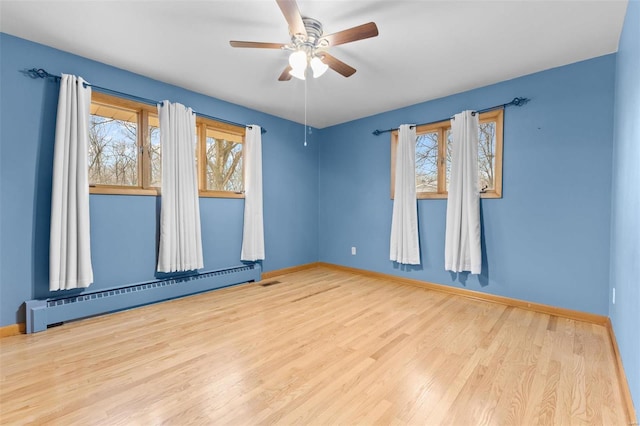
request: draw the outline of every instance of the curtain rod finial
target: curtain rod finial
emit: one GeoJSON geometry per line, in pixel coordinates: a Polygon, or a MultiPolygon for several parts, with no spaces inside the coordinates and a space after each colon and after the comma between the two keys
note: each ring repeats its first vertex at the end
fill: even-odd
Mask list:
{"type": "Polygon", "coordinates": [[[33,78],[46,78],[49,74],[43,69],[32,68],[32,69],[27,70],[27,73],[33,78]]]}
{"type": "Polygon", "coordinates": [[[528,98],[521,97],[517,97],[513,99],[511,103],[512,104],[516,106],[521,106],[529,102],[531,100],[528,98]]]}
{"type": "Polygon", "coordinates": [[[32,78],[35,79],[39,78],[43,79],[50,78],[55,79],[53,80],[58,81],[62,78],[59,76],[53,75],[49,73],[45,70],[41,68],[33,68],[28,70],[24,73],[28,75],[32,78]]]}

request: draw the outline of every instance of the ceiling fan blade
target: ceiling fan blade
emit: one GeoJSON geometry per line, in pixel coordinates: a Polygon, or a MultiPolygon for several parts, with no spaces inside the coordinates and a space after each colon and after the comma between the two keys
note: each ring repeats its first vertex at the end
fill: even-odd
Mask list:
{"type": "Polygon", "coordinates": [[[356,72],[356,69],[348,65],[340,60],[325,52],[322,53],[322,61],[326,64],[332,69],[345,77],[348,77],[352,75],[356,72]]]}
{"type": "Polygon", "coordinates": [[[374,22],[371,22],[358,26],[322,37],[320,40],[326,40],[329,44],[329,46],[334,46],[377,36],[379,35],[378,28],[374,22]]]}
{"type": "Polygon", "coordinates": [[[282,12],[289,26],[289,30],[292,35],[299,34],[306,36],[307,34],[302,18],[295,0],[276,0],[276,1],[282,12]]]}
{"type": "Polygon", "coordinates": [[[292,76],[291,76],[290,72],[292,69],[292,68],[289,64],[284,70],[278,79],[280,81],[287,81],[291,80],[292,76]]]}
{"type": "Polygon", "coordinates": [[[237,48],[258,48],[277,49],[281,49],[287,45],[280,43],[251,42],[249,41],[237,41],[233,40],[229,42],[231,46],[237,48]]]}

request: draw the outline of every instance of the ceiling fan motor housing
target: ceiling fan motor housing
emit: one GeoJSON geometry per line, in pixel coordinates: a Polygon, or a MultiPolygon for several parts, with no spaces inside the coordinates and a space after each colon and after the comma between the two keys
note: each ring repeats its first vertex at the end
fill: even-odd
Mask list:
{"type": "Polygon", "coordinates": [[[292,35],[292,42],[297,49],[303,49],[312,52],[318,48],[327,47],[328,43],[324,40],[320,40],[323,34],[323,30],[322,23],[315,19],[307,17],[301,17],[307,33],[306,36],[303,34],[296,34],[292,35]]]}

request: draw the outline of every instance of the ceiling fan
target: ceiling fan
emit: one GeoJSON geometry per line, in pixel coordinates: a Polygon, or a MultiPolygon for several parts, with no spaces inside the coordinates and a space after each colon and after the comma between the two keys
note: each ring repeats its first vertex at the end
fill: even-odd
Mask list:
{"type": "Polygon", "coordinates": [[[375,23],[371,22],[345,30],[328,35],[323,35],[322,23],[315,19],[301,16],[295,0],[276,0],[289,26],[289,31],[291,38],[290,44],[242,41],[230,40],[230,46],[238,48],[255,48],[278,49],[292,51],[289,60],[289,64],[280,75],[278,81],[289,81],[292,76],[304,80],[308,67],[312,69],[314,78],[321,76],[329,67],[345,77],[350,77],[357,70],[326,52],[329,47],[378,36],[378,30],[375,23]]]}

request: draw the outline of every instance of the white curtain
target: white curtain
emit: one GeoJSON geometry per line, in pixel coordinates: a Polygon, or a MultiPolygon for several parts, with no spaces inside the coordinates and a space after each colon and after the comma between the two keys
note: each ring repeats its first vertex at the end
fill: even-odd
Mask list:
{"type": "Polygon", "coordinates": [[[159,255],[157,268],[158,272],[169,272],[193,270],[203,268],[203,261],[198,188],[195,158],[195,115],[191,109],[177,103],[171,103],[165,100],[158,107],[160,130],[160,141],[162,149],[162,184],[159,255]]]}
{"type": "Polygon", "coordinates": [[[88,159],[89,128],[91,91],[90,86],[85,87],[83,79],[72,75],[62,74],[59,97],[55,136],[52,193],[50,241],[50,291],[88,287],[93,281],[93,274],[91,262],[89,204],[88,159]]]}
{"type": "Polygon", "coordinates": [[[244,148],[245,172],[245,195],[244,216],[243,239],[241,253],[241,260],[246,261],[255,261],[265,259],[263,220],[262,172],[261,127],[256,125],[247,126],[244,148]]]}
{"type": "Polygon", "coordinates": [[[448,193],[445,244],[445,269],[455,272],[469,271],[473,274],[480,274],[482,261],[479,201],[478,154],[478,138],[479,124],[478,115],[469,110],[455,115],[451,122],[453,139],[452,146],[451,173],[448,193]]]}
{"type": "Polygon", "coordinates": [[[390,260],[403,264],[420,264],[420,259],[416,195],[415,176],[415,157],[416,135],[415,126],[404,124],[399,127],[397,149],[396,147],[395,180],[393,210],[390,245],[390,260]]]}

